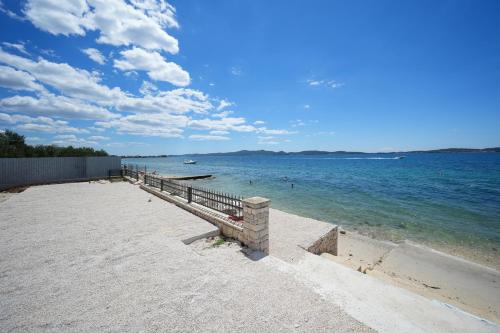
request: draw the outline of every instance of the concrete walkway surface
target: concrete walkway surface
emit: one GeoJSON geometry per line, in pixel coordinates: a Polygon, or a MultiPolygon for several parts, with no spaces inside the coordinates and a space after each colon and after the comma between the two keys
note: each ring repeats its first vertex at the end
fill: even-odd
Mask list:
{"type": "Polygon", "coordinates": [[[215,243],[212,238],[199,238],[217,232],[211,224],[130,184],[124,183],[79,183],[32,187],[0,203],[0,332],[302,332],[484,332],[499,332],[498,326],[353,270],[333,261],[307,252],[302,248],[331,229],[331,225],[274,210],[270,214],[270,256],[252,252],[235,242],[215,243]],[[184,240],[200,239],[187,245],[184,240]]]}
{"type": "Polygon", "coordinates": [[[0,332],[266,332],[312,332],[370,332],[369,328],[348,315],[337,306],[330,304],[305,284],[281,269],[284,262],[271,256],[256,261],[245,255],[236,243],[228,243],[215,247],[203,239],[186,246],[182,240],[214,230],[212,225],[127,183],[100,184],[75,183],[33,187],[0,203],[0,332]]]}

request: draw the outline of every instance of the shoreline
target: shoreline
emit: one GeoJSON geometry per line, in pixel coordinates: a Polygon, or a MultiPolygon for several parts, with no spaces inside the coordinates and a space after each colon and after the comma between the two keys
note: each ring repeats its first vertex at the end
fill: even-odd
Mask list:
{"type": "MultiPolygon", "coordinates": [[[[428,299],[442,303],[448,307],[454,307],[497,325],[500,323],[500,299],[496,296],[500,294],[500,271],[493,268],[410,241],[396,243],[370,238],[359,233],[345,230],[339,226],[338,243],[338,252],[336,256],[328,253],[324,253],[318,256],[322,260],[331,261],[358,272],[361,276],[368,275],[383,282],[406,290],[428,299]]],[[[271,208],[270,213],[270,230],[276,232],[283,231],[277,235],[270,233],[270,239],[275,241],[271,245],[271,255],[275,242],[294,242],[294,239],[280,240],[280,234],[289,236],[301,233],[306,235],[296,238],[304,239],[309,237],[312,231],[329,223],[289,213],[271,208]],[[287,233],[273,225],[273,224],[287,225],[295,231],[287,233]]],[[[297,254],[290,254],[294,261],[301,260],[297,254]]],[[[297,245],[303,249],[302,244],[297,245]]]]}
{"type": "Polygon", "coordinates": [[[360,235],[376,241],[392,243],[397,245],[406,242],[411,242],[454,257],[459,258],[478,265],[498,271],[500,271],[500,255],[494,255],[498,253],[496,248],[486,251],[480,248],[475,248],[469,245],[465,245],[446,243],[441,243],[434,241],[428,241],[420,239],[403,238],[396,240],[390,237],[383,236],[387,234],[385,229],[377,230],[377,227],[366,228],[355,226],[339,224],[343,229],[351,233],[360,235]]]}
{"type": "Polygon", "coordinates": [[[433,241],[428,241],[420,239],[412,239],[392,232],[396,230],[371,225],[369,226],[342,223],[333,221],[328,221],[309,216],[305,214],[295,212],[287,207],[280,206],[279,208],[272,208],[280,211],[306,219],[310,219],[339,226],[342,229],[348,232],[359,235],[378,242],[386,242],[394,244],[400,244],[409,241],[460,259],[498,271],[500,271],[500,247],[491,249],[487,251],[481,248],[475,248],[469,245],[465,245],[446,243],[441,243],[433,241]]]}
{"type": "MultiPolygon", "coordinates": [[[[433,248],[426,245],[407,240],[398,243],[369,237],[357,231],[351,231],[339,225],[338,250],[337,256],[326,253],[319,255],[326,259],[339,263],[363,274],[369,275],[396,286],[413,292],[430,299],[435,299],[496,323],[500,323],[500,299],[495,299],[494,295],[500,295],[500,271],[496,268],[433,248]]],[[[310,218],[298,216],[299,218],[311,220],[310,218]]]]}

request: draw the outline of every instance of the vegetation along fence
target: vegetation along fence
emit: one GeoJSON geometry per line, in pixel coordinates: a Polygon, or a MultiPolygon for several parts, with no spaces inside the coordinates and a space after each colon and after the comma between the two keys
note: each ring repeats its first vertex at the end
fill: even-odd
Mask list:
{"type": "Polygon", "coordinates": [[[243,210],[242,197],[210,189],[195,187],[188,183],[160,177],[152,174],[148,174],[146,168],[141,172],[138,167],[134,168],[130,166],[125,166],[123,170],[123,175],[139,180],[142,176],[145,184],[154,187],[185,199],[190,203],[195,203],[223,213],[229,215],[231,219],[238,221],[243,219],[243,210]]]}

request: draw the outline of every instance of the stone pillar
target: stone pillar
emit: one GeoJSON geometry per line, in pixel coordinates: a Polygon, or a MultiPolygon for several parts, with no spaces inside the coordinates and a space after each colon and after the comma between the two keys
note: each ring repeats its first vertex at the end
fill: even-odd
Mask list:
{"type": "Polygon", "coordinates": [[[270,200],[265,198],[257,197],[243,199],[243,233],[246,245],[250,248],[255,250],[259,250],[269,254],[269,210],[270,200]]]}

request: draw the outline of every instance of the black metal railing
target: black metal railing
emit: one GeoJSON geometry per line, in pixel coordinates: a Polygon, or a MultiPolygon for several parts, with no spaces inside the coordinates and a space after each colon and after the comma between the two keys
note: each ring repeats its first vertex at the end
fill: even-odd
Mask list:
{"type": "Polygon", "coordinates": [[[203,188],[189,187],[188,190],[188,202],[190,201],[210,208],[224,213],[232,217],[236,220],[241,220],[243,217],[243,211],[242,198],[238,196],[230,194],[203,188]]]}
{"type": "Polygon", "coordinates": [[[141,171],[138,168],[134,169],[128,166],[123,169],[123,175],[139,180],[139,176],[143,176],[144,184],[160,189],[160,191],[165,191],[173,195],[186,199],[190,203],[195,203],[223,213],[228,215],[232,220],[239,221],[243,220],[243,210],[242,197],[210,189],[192,186],[191,184],[170,179],[164,178],[141,171]]]}
{"type": "Polygon", "coordinates": [[[137,180],[139,180],[139,172],[140,171],[129,168],[123,168],[122,170],[123,175],[126,176],[133,178],[137,180]]]}

